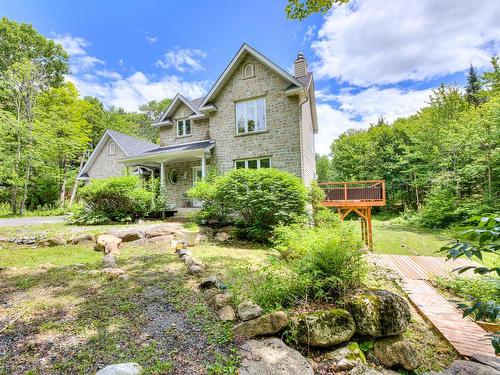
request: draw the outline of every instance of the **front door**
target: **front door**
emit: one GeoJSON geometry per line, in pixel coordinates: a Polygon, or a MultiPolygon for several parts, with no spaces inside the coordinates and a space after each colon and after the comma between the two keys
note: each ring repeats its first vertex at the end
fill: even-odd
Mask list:
{"type": "MultiPolygon", "coordinates": [[[[202,178],[202,167],[200,166],[196,166],[194,167],[193,168],[193,186],[194,186],[196,182],[201,180],[202,178]]],[[[201,202],[195,199],[193,199],[193,207],[201,207],[201,202]]]]}

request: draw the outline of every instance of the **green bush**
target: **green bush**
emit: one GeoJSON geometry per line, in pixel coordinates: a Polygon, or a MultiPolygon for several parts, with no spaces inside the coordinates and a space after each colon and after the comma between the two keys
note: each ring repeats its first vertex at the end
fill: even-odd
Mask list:
{"type": "Polygon", "coordinates": [[[240,236],[247,239],[263,241],[268,239],[271,232],[277,225],[294,223],[302,219],[305,215],[305,209],[307,201],[307,191],[300,179],[288,173],[273,168],[268,169],[236,169],[219,176],[213,176],[199,183],[188,192],[189,196],[204,203],[199,218],[206,220],[217,220],[220,224],[235,223],[238,227],[240,236]]]}
{"type": "Polygon", "coordinates": [[[457,296],[466,299],[486,301],[490,300],[500,303],[500,279],[491,277],[475,276],[477,277],[459,277],[455,276],[453,277],[440,277],[436,278],[436,283],[443,288],[448,290],[457,296]]]}
{"type": "Polygon", "coordinates": [[[287,308],[307,299],[320,300],[330,300],[335,299],[342,295],[348,290],[358,287],[361,283],[366,271],[365,261],[360,250],[362,246],[357,235],[349,224],[337,221],[317,228],[310,228],[296,224],[289,226],[279,226],[275,229],[273,239],[274,244],[281,256],[267,268],[260,271],[251,273],[250,279],[243,280],[249,290],[249,297],[268,310],[287,308]]]}
{"type": "Polygon", "coordinates": [[[81,189],[80,196],[85,202],[84,207],[73,217],[72,222],[80,224],[100,224],[112,222],[123,222],[132,221],[137,218],[145,216],[149,212],[153,198],[153,193],[141,187],[141,181],[139,177],[135,176],[125,176],[103,179],[98,179],[94,180],[88,185],[81,189]]]}
{"type": "Polygon", "coordinates": [[[438,186],[434,186],[429,193],[421,210],[418,215],[418,223],[426,227],[433,228],[439,228],[446,227],[460,219],[462,215],[457,208],[457,200],[453,192],[444,187],[438,186]]]}

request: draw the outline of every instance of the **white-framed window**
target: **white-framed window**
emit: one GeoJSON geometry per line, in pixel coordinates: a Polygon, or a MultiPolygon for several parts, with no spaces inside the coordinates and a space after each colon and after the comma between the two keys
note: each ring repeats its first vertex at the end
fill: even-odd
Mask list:
{"type": "Polygon", "coordinates": [[[244,78],[249,78],[255,76],[255,69],[253,64],[249,63],[244,66],[244,78]]]}
{"type": "Polygon", "coordinates": [[[271,161],[270,157],[265,157],[261,158],[257,158],[247,159],[236,160],[235,163],[235,168],[238,169],[251,169],[270,168],[271,166],[271,161]]]}
{"type": "Polygon", "coordinates": [[[266,130],[266,111],[265,98],[258,98],[254,99],[241,101],[236,103],[236,133],[241,134],[257,132],[266,130]]]}
{"type": "Polygon", "coordinates": [[[109,145],[108,155],[109,154],[111,156],[116,154],[116,144],[114,142],[110,142],[109,145]]]}
{"type": "Polygon", "coordinates": [[[176,125],[176,129],[177,137],[179,137],[187,136],[191,135],[191,120],[189,119],[181,119],[177,121],[176,125]]]}

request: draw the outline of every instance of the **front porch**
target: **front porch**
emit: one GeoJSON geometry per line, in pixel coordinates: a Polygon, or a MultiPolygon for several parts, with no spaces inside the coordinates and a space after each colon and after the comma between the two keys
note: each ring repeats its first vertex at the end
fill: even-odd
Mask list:
{"type": "Polygon", "coordinates": [[[179,145],[159,148],[121,161],[126,167],[130,173],[134,173],[144,177],[147,180],[160,177],[160,186],[164,188],[166,193],[168,206],[172,211],[183,212],[190,208],[200,207],[200,203],[188,198],[186,193],[196,182],[206,177],[207,173],[212,157],[212,150],[215,145],[214,141],[200,141],[179,145]]]}

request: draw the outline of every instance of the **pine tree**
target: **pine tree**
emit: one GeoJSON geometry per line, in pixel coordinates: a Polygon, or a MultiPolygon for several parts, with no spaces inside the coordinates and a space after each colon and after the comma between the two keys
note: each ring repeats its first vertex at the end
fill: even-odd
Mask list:
{"type": "Polygon", "coordinates": [[[468,78],[467,76],[466,98],[469,103],[477,107],[482,101],[479,95],[481,88],[481,82],[474,69],[471,64],[469,71],[468,78]]]}

